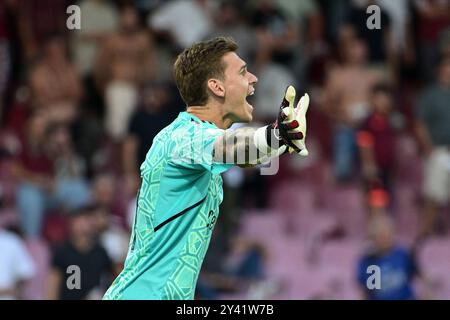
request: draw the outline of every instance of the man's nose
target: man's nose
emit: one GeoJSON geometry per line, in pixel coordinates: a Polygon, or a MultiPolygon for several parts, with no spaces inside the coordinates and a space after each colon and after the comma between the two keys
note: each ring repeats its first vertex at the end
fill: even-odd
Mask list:
{"type": "Polygon", "coordinates": [[[249,72],[250,76],[249,82],[252,84],[256,83],[258,82],[258,78],[252,73],[249,72]]]}

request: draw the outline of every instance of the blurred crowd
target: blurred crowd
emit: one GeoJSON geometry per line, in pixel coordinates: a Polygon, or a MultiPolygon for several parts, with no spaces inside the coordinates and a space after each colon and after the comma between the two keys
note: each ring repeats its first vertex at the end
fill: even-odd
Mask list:
{"type": "MultiPolygon", "coordinates": [[[[301,182],[316,193],[317,207],[329,200],[323,194],[349,187],[361,189],[368,229],[365,235],[379,240],[366,256],[361,256],[360,269],[377,259],[402,266],[405,276],[396,282],[402,288],[379,297],[368,294],[366,298],[414,298],[409,282],[418,272],[412,248],[396,248],[392,239],[398,202],[398,184],[409,185],[413,191],[419,226],[411,235],[415,248],[432,237],[445,235],[449,231],[448,204],[450,193],[450,0],[444,0],[260,0],[129,0],[5,0],[0,2],[0,271],[0,298],[98,299],[123,265],[134,215],[136,195],[140,183],[139,168],[156,134],[185,109],[172,77],[172,64],[178,53],[194,42],[220,35],[232,36],[239,44],[239,53],[259,79],[253,100],[256,123],[267,123],[274,118],[286,85],[293,84],[299,93],[310,92],[311,104],[308,114],[308,144],[311,155],[305,159],[286,156],[277,176],[261,176],[258,170],[232,169],[224,175],[225,198],[198,287],[198,298],[219,298],[221,292],[236,292],[245,287],[256,298],[274,289],[272,283],[264,282],[265,244],[245,238],[239,233],[242,215],[248,209],[267,210],[274,207],[273,191],[292,179],[301,182]],[[74,3],[81,9],[81,30],[69,30],[66,25],[68,7],[74,3]],[[72,274],[66,271],[72,265],[81,266],[81,290],[69,290],[65,284],[72,274]],[[368,29],[366,8],[376,4],[380,9],[380,28],[368,29]]],[[[355,277],[363,286],[365,273],[361,271],[355,277]]],[[[296,207],[288,209],[300,215],[302,210],[296,207]]],[[[337,227],[335,233],[346,233],[337,227]]]]}

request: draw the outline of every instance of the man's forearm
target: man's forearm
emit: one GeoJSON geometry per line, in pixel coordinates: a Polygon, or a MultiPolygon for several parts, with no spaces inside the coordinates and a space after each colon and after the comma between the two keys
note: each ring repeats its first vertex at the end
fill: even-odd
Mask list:
{"type": "MultiPolygon", "coordinates": [[[[226,130],[224,135],[217,140],[214,147],[214,159],[216,162],[227,163],[233,163],[239,165],[255,165],[267,162],[272,157],[278,156],[285,151],[285,147],[280,144],[278,140],[272,138],[265,148],[255,144],[255,135],[262,134],[257,132],[258,128],[246,127],[233,130],[226,130]]],[[[266,126],[262,128],[266,131],[266,126]]]]}

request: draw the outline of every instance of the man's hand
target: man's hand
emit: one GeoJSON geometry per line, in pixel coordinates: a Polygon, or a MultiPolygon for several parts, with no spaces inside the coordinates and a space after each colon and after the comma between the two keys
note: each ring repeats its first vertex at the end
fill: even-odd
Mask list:
{"type": "Polygon", "coordinates": [[[306,126],[306,114],[309,103],[309,97],[306,93],[301,99],[294,110],[295,91],[294,87],[289,86],[286,91],[275,122],[257,129],[248,127],[240,128],[233,130],[225,130],[224,134],[218,138],[214,144],[214,158],[216,162],[224,163],[225,159],[234,159],[232,163],[242,166],[254,165],[264,163],[275,157],[282,155],[288,150],[291,152],[295,151],[303,156],[308,156],[308,151],[305,146],[306,126]],[[238,155],[241,155],[241,162],[238,161],[238,155]]]}
{"type": "Polygon", "coordinates": [[[294,151],[303,156],[307,156],[309,154],[305,144],[305,140],[307,127],[306,120],[306,112],[307,112],[310,100],[308,94],[304,94],[298,103],[296,108],[294,110],[294,104],[296,92],[294,86],[289,86],[286,90],[285,95],[281,104],[277,119],[272,126],[273,129],[278,129],[278,136],[275,130],[275,137],[288,147],[288,148],[291,153],[294,151]]]}

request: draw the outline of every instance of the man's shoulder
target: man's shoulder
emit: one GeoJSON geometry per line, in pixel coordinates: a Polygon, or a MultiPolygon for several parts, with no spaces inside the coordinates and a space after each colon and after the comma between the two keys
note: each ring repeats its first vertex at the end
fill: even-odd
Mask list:
{"type": "Polygon", "coordinates": [[[108,251],[107,251],[105,247],[100,241],[96,241],[96,242],[92,248],[90,255],[95,259],[102,260],[106,258],[109,259],[108,251]]]}
{"type": "Polygon", "coordinates": [[[207,121],[203,121],[195,118],[190,118],[186,115],[181,114],[172,124],[170,131],[173,139],[178,140],[187,140],[194,139],[198,140],[210,135],[217,135],[219,131],[222,132],[223,130],[218,128],[211,123],[207,121]]]}
{"type": "Polygon", "coordinates": [[[73,254],[75,251],[74,246],[73,248],[72,244],[68,241],[65,242],[60,244],[54,247],[52,251],[53,251],[53,255],[58,256],[64,256],[73,254]]]}
{"type": "Polygon", "coordinates": [[[398,245],[394,247],[392,251],[394,255],[404,258],[408,258],[408,260],[411,256],[411,252],[405,247],[398,245]]]}

